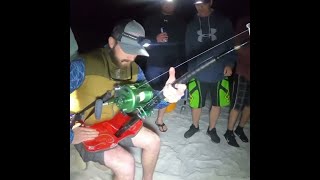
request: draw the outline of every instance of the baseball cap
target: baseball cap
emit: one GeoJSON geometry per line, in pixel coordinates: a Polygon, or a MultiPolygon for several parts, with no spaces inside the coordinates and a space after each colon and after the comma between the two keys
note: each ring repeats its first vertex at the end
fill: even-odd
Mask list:
{"type": "Polygon", "coordinates": [[[208,3],[211,1],[209,0],[194,0],[194,4],[197,4],[208,3]]]}
{"type": "Polygon", "coordinates": [[[118,43],[124,52],[130,54],[146,56],[148,57],[149,55],[144,46],[144,43],[149,43],[150,45],[151,41],[146,39],[145,38],[145,31],[142,25],[138,23],[138,22],[134,20],[128,19],[129,20],[124,20],[119,22],[114,28],[112,32],[112,36],[118,41],[118,43]]]}

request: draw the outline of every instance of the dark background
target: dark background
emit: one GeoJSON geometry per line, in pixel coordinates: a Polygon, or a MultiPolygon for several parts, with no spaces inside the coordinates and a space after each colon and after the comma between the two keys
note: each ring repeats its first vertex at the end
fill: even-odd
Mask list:
{"type": "MultiPolygon", "coordinates": [[[[84,52],[94,48],[101,47],[106,44],[106,41],[110,33],[115,22],[116,22],[120,19],[127,18],[132,18],[141,23],[143,18],[159,10],[159,4],[160,0],[87,0],[70,0],[70,25],[77,41],[79,48],[79,52],[84,52]]],[[[238,17],[245,15],[249,15],[249,0],[213,0],[213,6],[215,9],[220,11],[234,23],[238,17]]],[[[197,12],[193,4],[193,0],[177,0],[177,13],[187,21],[197,12]]]]}

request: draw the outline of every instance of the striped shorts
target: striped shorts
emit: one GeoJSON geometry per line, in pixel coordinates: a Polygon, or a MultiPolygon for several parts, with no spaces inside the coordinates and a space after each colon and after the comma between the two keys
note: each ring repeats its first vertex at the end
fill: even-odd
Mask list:
{"type": "Polygon", "coordinates": [[[241,111],[243,110],[244,106],[250,106],[250,81],[246,80],[243,76],[236,74],[233,81],[232,90],[231,104],[231,108],[234,109],[241,111]]]}

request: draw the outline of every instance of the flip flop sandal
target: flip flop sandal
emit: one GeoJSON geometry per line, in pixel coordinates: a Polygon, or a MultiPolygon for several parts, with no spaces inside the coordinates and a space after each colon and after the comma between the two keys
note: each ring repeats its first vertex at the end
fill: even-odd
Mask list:
{"type": "Polygon", "coordinates": [[[168,129],[167,128],[164,130],[165,123],[159,124],[158,125],[155,121],[155,124],[160,128],[158,129],[162,132],[166,132],[168,129]],[[162,127],[162,131],[161,129],[162,127]]]}

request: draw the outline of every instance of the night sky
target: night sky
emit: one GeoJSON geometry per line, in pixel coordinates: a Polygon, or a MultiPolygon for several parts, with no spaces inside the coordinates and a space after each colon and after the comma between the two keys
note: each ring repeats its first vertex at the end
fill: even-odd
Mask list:
{"type": "MultiPolygon", "coordinates": [[[[127,18],[132,18],[141,23],[143,18],[159,10],[159,0],[70,0],[70,24],[79,46],[79,51],[82,52],[90,50],[94,48],[101,47],[106,43],[106,39],[110,33],[115,22],[116,22],[120,19],[127,18]]],[[[249,0],[214,0],[213,7],[221,12],[226,16],[234,23],[238,17],[245,15],[249,15],[249,0]]],[[[196,11],[192,0],[175,0],[178,1],[177,13],[187,21],[194,15],[196,11]]]]}

